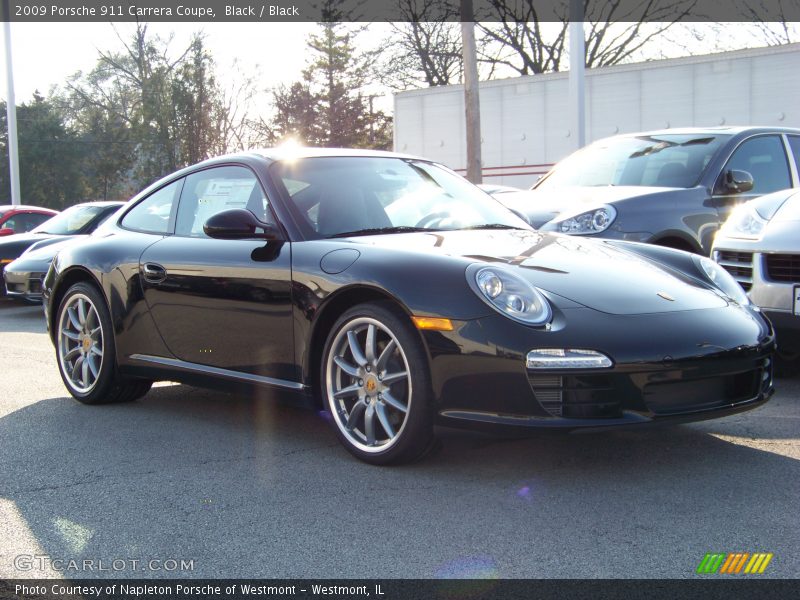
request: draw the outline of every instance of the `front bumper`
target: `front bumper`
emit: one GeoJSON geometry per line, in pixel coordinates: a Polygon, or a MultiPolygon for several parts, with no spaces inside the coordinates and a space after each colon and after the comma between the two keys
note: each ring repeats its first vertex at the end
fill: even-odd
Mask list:
{"type": "Polygon", "coordinates": [[[4,273],[6,293],[10,297],[23,299],[37,302],[42,300],[43,280],[45,276],[45,271],[25,271],[15,270],[11,269],[6,269],[4,273]]]}
{"type": "Polygon", "coordinates": [[[512,430],[603,428],[663,421],[682,422],[715,418],[757,407],[772,395],[772,357],[776,340],[768,321],[754,309],[731,306],[727,308],[632,316],[603,314],[586,308],[563,310],[550,330],[521,327],[498,315],[463,323],[452,332],[429,332],[425,335],[431,359],[438,422],[442,425],[488,430],[512,430]],[[531,348],[591,348],[612,358],[611,368],[565,369],[527,369],[526,357],[531,348]]]}

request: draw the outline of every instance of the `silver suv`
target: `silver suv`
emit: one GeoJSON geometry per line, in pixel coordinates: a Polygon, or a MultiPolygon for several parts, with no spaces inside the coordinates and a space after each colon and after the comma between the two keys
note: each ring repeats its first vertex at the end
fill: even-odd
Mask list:
{"type": "Polygon", "coordinates": [[[530,190],[496,195],[498,200],[525,216],[536,228],[573,235],[593,236],[658,244],[708,255],[716,232],[736,206],[750,199],[786,188],[799,187],[800,133],[798,129],[759,127],[720,127],[676,129],[622,135],[597,141],[561,161],[530,190]]]}
{"type": "Polygon", "coordinates": [[[800,190],[789,189],[763,196],[746,203],[735,209],[716,237],[712,251],[712,258],[731,273],[748,293],[752,301],[762,309],[772,322],[776,330],[778,342],[778,357],[783,371],[800,372],[800,190]]]}

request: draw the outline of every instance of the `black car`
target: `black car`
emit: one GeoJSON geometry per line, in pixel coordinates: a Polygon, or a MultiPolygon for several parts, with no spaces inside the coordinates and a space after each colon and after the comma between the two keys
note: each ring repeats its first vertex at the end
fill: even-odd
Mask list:
{"type": "Polygon", "coordinates": [[[497,199],[524,216],[538,229],[574,235],[591,236],[656,244],[709,255],[716,232],[736,206],[757,196],[800,185],[800,130],[786,128],[720,127],[677,129],[620,135],[595,142],[562,160],[529,191],[500,194],[497,199]]]}
{"type": "Polygon", "coordinates": [[[711,418],[757,407],[772,395],[773,332],[730,275],[710,259],[656,246],[592,240],[539,232],[450,170],[423,159],[374,151],[277,149],[220,157],[180,171],[147,188],[82,244],[68,246],[57,255],[45,279],[46,313],[61,376],[72,396],[87,404],[132,400],[146,393],[154,379],[250,391],[265,387],[330,411],[337,435],[350,452],[365,461],[382,464],[414,459],[431,446],[434,424],[527,432],[540,428],[600,427],[711,418]]]}
{"type": "Polygon", "coordinates": [[[92,232],[107,218],[122,206],[121,202],[91,202],[73,205],[60,213],[56,213],[29,232],[11,235],[0,239],[0,294],[4,294],[6,290],[4,272],[6,267],[30,248],[42,248],[48,245],[58,243],[76,236],[86,235],[92,232]]]}
{"type": "Polygon", "coordinates": [[[92,203],[81,206],[90,207],[80,212],[81,218],[87,216],[87,212],[90,217],[88,226],[80,228],[81,233],[72,235],[67,234],[44,238],[31,245],[16,259],[6,265],[4,272],[5,286],[7,295],[12,298],[33,302],[41,302],[42,290],[42,282],[52,260],[59,251],[68,244],[78,243],[118,210],[125,203],[121,202],[105,202],[101,205],[92,203]],[[96,211],[96,216],[90,216],[96,211]]]}

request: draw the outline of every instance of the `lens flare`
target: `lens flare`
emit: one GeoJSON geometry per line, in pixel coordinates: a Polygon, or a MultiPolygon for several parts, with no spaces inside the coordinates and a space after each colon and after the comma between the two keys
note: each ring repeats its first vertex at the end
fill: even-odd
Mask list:
{"type": "Polygon", "coordinates": [[[469,600],[473,598],[485,597],[496,585],[500,575],[494,560],[487,556],[477,556],[459,558],[444,564],[435,573],[434,578],[447,580],[440,583],[437,596],[446,600],[469,600]]]}

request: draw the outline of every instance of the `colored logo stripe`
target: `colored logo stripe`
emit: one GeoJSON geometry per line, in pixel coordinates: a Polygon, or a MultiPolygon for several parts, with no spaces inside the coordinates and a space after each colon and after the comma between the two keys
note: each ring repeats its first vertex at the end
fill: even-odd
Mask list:
{"type": "Polygon", "coordinates": [[[773,553],[757,553],[759,554],[754,554],[752,558],[745,569],[744,573],[763,573],[767,566],[773,558],[773,553]]]}
{"type": "Polygon", "coordinates": [[[773,553],[730,553],[726,554],[720,553],[707,553],[695,571],[699,574],[713,574],[717,573],[724,574],[760,574],[764,572],[774,555],[773,553]]]}
{"type": "Polygon", "coordinates": [[[697,573],[704,573],[708,574],[712,573],[716,573],[725,557],[725,554],[715,554],[707,553],[701,562],[697,569],[697,573]]]}

